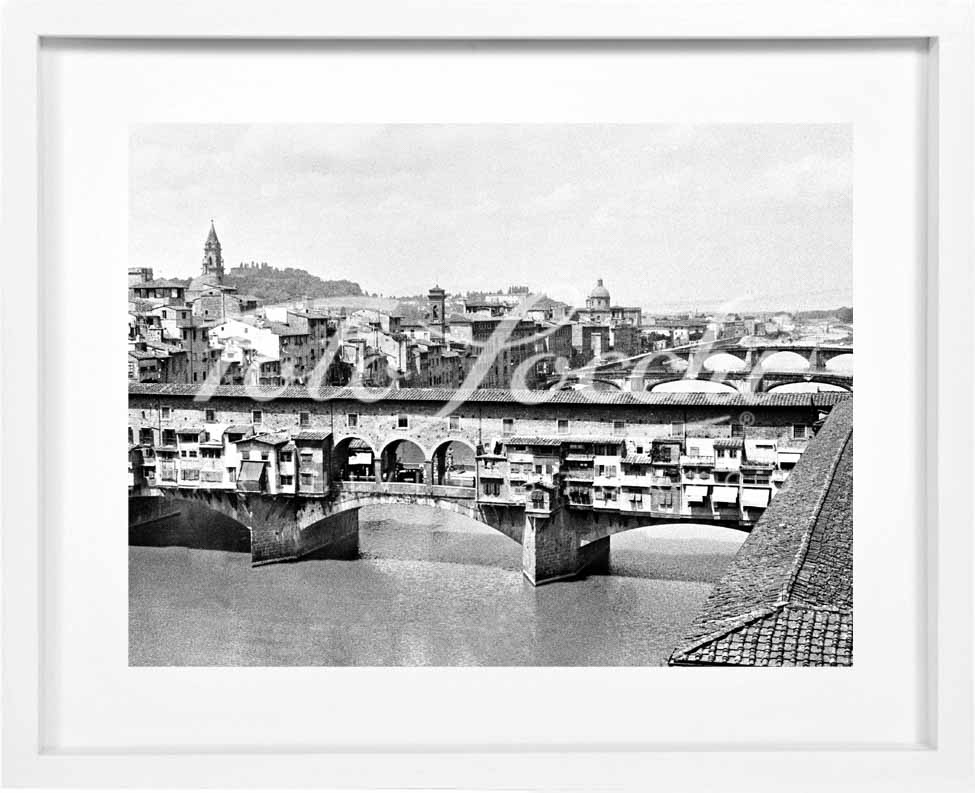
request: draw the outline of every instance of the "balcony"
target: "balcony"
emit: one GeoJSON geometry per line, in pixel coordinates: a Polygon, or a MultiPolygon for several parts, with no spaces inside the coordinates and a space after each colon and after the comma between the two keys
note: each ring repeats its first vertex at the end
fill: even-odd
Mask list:
{"type": "Polygon", "coordinates": [[[681,455],[680,461],[682,466],[691,467],[714,467],[716,461],[714,456],[698,455],[681,455]]]}
{"type": "Polygon", "coordinates": [[[776,467],[776,463],[774,459],[770,460],[766,459],[749,459],[745,461],[740,462],[740,469],[755,470],[771,470],[776,467]]]}

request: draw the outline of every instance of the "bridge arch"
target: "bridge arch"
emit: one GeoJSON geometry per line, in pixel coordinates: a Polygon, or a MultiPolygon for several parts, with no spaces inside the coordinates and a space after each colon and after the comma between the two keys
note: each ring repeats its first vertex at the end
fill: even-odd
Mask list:
{"type": "Polygon", "coordinates": [[[442,441],[434,448],[431,457],[432,469],[432,484],[455,484],[461,486],[474,486],[477,449],[467,438],[449,437],[442,441]]]}
{"type": "Polygon", "coordinates": [[[768,388],[766,393],[816,393],[825,391],[850,393],[851,389],[842,385],[837,383],[827,382],[814,378],[809,380],[803,379],[790,382],[781,382],[768,388]]]}
{"type": "Polygon", "coordinates": [[[761,365],[764,370],[769,371],[805,371],[811,368],[809,359],[796,352],[789,350],[783,351],[770,351],[761,357],[761,365]]]}
{"type": "Polygon", "coordinates": [[[714,353],[706,358],[703,363],[703,369],[713,372],[719,372],[742,371],[748,369],[748,363],[744,360],[730,353],[721,351],[714,353]]]}
{"type": "Polygon", "coordinates": [[[612,380],[604,378],[587,378],[578,379],[573,383],[569,384],[561,390],[573,390],[577,391],[588,390],[592,390],[596,391],[601,390],[623,390],[620,384],[612,380]],[[604,386],[602,389],[597,386],[604,386]]]}
{"type": "Polygon", "coordinates": [[[335,441],[332,453],[332,470],[333,478],[344,481],[375,481],[375,462],[378,458],[374,446],[365,437],[354,435],[346,435],[335,441]]]}
{"type": "Polygon", "coordinates": [[[844,353],[831,357],[825,364],[825,369],[832,372],[852,373],[854,366],[854,357],[853,353],[844,353]]]}
{"type": "Polygon", "coordinates": [[[707,378],[697,378],[676,377],[651,381],[647,386],[647,391],[659,393],[686,393],[691,392],[702,393],[740,393],[740,390],[734,382],[725,380],[718,380],[707,378]]]}
{"type": "Polygon", "coordinates": [[[417,440],[405,435],[397,435],[392,437],[383,445],[379,455],[381,480],[385,482],[412,482],[418,484],[428,482],[430,454],[417,440]]]}
{"type": "MultiPolygon", "coordinates": [[[[251,529],[242,520],[247,512],[236,509],[236,499],[212,495],[203,490],[187,492],[166,488],[160,495],[129,497],[129,544],[135,546],[164,547],[173,546],[207,550],[251,552],[251,529]]],[[[230,496],[237,495],[231,491],[230,496]]]]}

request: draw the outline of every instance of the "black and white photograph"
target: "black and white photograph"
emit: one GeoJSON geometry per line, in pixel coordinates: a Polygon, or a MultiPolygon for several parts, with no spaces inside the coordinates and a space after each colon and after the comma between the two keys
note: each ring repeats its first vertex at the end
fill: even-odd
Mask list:
{"type": "Polygon", "coordinates": [[[392,667],[849,666],[853,665],[853,130],[850,124],[467,124],[151,124],[129,128],[128,304],[128,665],[134,667],[265,666],[392,667]]]}

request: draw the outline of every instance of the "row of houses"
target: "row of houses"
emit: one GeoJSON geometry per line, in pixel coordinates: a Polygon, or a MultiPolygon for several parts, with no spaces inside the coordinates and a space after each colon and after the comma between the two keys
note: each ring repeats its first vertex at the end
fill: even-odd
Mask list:
{"type": "Polygon", "coordinates": [[[655,439],[642,446],[616,438],[515,437],[507,441],[499,453],[478,455],[478,499],[484,502],[511,505],[523,504],[543,512],[550,508],[545,492],[560,490],[570,508],[710,520],[725,520],[751,523],[758,519],[799,459],[807,441],[805,437],[787,441],[768,439],[671,437],[655,439]]]}
{"type": "MultiPolygon", "coordinates": [[[[557,491],[571,509],[746,522],[756,521],[799,459],[809,435],[791,439],[666,437],[640,442],[614,436],[512,436],[491,449],[477,448],[474,465],[448,463],[450,484],[472,487],[472,497],[485,504],[523,506],[530,511],[547,512],[557,491]]],[[[156,488],[224,489],[275,495],[325,496],[345,482],[410,482],[417,485],[434,484],[435,472],[422,457],[404,462],[395,456],[382,462],[368,443],[354,438],[335,448],[331,431],[304,426],[290,431],[271,430],[259,423],[244,425],[207,423],[169,428],[140,427],[137,436],[130,427],[129,448],[130,486],[134,492],[150,492],[156,488]]]]}

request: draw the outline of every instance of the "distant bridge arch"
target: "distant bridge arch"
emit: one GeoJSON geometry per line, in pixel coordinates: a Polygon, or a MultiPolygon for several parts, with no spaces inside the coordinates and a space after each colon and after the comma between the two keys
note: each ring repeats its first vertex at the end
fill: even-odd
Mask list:
{"type": "Polygon", "coordinates": [[[836,356],[828,360],[825,365],[826,370],[836,372],[852,372],[854,365],[854,357],[853,353],[845,353],[836,356]]]}
{"type": "Polygon", "coordinates": [[[774,371],[805,371],[810,369],[811,365],[809,359],[794,351],[787,350],[785,351],[770,351],[762,357],[760,363],[763,369],[774,371]]]}
{"type": "Polygon", "coordinates": [[[769,388],[767,393],[815,393],[826,391],[850,392],[850,388],[844,385],[825,382],[813,379],[808,381],[804,380],[798,380],[787,383],[780,383],[769,388]]]}
{"type": "Polygon", "coordinates": [[[741,390],[736,382],[725,380],[717,380],[705,377],[699,378],[675,377],[656,379],[647,382],[646,391],[661,393],[685,392],[696,393],[740,393],[741,390]],[[687,384],[687,388],[677,388],[682,384],[687,384]]]}
{"type": "Polygon", "coordinates": [[[749,363],[733,354],[723,351],[719,351],[707,357],[703,362],[703,368],[708,371],[715,372],[735,372],[745,370],[749,368],[749,363]]]}
{"type": "Polygon", "coordinates": [[[817,373],[775,372],[765,372],[762,377],[761,384],[761,389],[768,393],[777,393],[793,392],[800,390],[813,392],[819,390],[839,390],[853,392],[853,378],[851,374],[822,372],[817,373]],[[797,389],[792,386],[807,385],[807,388],[797,389]],[[830,386],[826,389],[819,389],[814,386],[830,386]]]}

